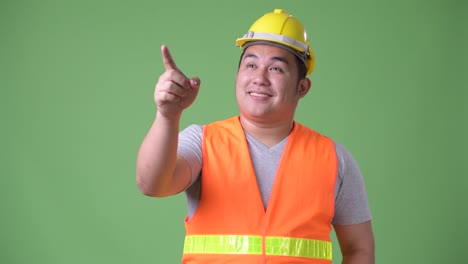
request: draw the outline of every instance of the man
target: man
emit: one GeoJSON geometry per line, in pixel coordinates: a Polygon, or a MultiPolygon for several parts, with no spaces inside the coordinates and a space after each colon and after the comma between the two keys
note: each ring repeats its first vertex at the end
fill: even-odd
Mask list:
{"type": "Polygon", "coordinates": [[[137,184],[145,195],[160,197],[186,192],[189,212],[185,222],[186,234],[183,263],[331,263],[331,249],[330,234],[333,225],[340,245],[344,263],[374,264],[374,241],[364,184],[358,167],[349,152],[341,145],[293,120],[297,104],[310,90],[311,81],[305,76],[313,71],[314,56],[302,23],[280,8],[259,18],[244,37],[237,39],[237,45],[243,49],[236,78],[236,98],[240,112],[237,116],[202,126],[191,125],[179,134],[179,122],[182,112],[194,102],[201,82],[197,77],[187,78],[177,67],[167,47],[162,45],[161,51],[166,70],[160,77],[155,89],[156,117],[140,148],[137,161],[137,184]]]}

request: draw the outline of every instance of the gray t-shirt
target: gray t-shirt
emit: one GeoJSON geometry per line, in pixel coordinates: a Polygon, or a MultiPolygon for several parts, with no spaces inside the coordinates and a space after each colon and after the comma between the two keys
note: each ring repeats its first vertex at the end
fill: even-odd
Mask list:
{"type": "MultiPolygon", "coordinates": [[[[331,224],[342,225],[356,224],[371,220],[371,216],[368,204],[363,178],[356,162],[346,148],[334,141],[338,162],[338,169],[335,190],[335,214],[331,224]]],[[[178,154],[182,156],[188,163],[192,174],[192,180],[185,190],[185,194],[187,199],[188,213],[189,218],[192,218],[198,206],[201,192],[201,183],[200,178],[202,163],[202,135],[203,131],[202,126],[196,125],[191,125],[179,133],[179,137],[178,154]]],[[[270,148],[260,142],[249,134],[245,132],[249,150],[263,202],[265,208],[267,207],[277,168],[287,140],[286,138],[276,145],[270,148]]]]}

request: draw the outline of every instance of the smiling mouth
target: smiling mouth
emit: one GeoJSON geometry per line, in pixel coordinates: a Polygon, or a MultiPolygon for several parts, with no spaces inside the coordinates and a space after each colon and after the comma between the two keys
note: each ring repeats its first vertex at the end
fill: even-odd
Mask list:
{"type": "Polygon", "coordinates": [[[261,97],[271,97],[271,95],[264,93],[252,92],[247,93],[252,96],[261,97]]]}

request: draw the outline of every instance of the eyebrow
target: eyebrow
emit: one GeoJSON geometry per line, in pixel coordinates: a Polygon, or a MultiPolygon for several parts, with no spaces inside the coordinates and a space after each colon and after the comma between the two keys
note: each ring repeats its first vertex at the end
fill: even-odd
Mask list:
{"type": "MultiPolygon", "coordinates": [[[[273,56],[275,57],[271,57],[271,60],[275,61],[279,61],[285,63],[285,64],[289,64],[289,62],[286,58],[279,56],[273,56]]],[[[246,55],[245,53],[244,59],[247,58],[253,58],[258,59],[258,56],[252,53],[247,53],[246,55]]]]}

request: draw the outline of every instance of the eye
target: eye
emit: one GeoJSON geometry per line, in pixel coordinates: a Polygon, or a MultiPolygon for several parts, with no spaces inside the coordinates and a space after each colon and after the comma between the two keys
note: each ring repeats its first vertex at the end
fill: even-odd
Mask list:
{"type": "Polygon", "coordinates": [[[271,68],[270,66],[270,71],[281,72],[282,72],[282,69],[276,66],[272,66],[271,68]]]}
{"type": "Polygon", "coordinates": [[[248,68],[255,68],[255,65],[253,63],[249,63],[245,66],[248,68]]]}

